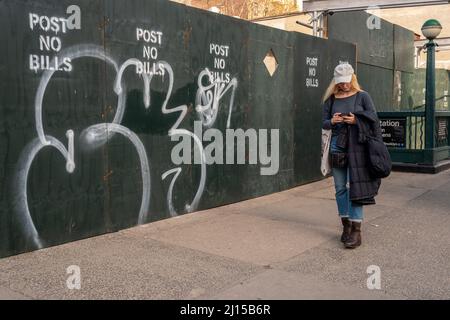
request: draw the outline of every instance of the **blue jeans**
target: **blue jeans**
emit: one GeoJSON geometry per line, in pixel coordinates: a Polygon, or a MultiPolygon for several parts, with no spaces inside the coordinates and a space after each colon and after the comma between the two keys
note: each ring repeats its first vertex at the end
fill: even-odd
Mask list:
{"type": "MultiPolygon", "coordinates": [[[[349,188],[347,187],[347,183],[349,180],[349,172],[348,168],[332,168],[332,174],[334,179],[336,194],[335,193],[339,216],[342,218],[347,217],[352,221],[359,222],[363,221],[363,207],[360,205],[355,205],[350,201],[349,196],[349,188]]],[[[346,152],[340,148],[336,147],[336,137],[332,137],[330,149],[330,152],[346,152]]]]}

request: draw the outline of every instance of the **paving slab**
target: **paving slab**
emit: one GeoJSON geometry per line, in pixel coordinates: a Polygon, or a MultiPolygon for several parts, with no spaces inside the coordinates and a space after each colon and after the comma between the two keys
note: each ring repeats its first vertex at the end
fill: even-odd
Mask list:
{"type": "Polygon", "coordinates": [[[194,225],[182,226],[154,234],[149,234],[148,237],[156,240],[189,248],[216,255],[227,257],[263,266],[295,256],[319,243],[335,237],[335,233],[325,230],[313,230],[298,223],[278,221],[265,218],[239,214],[233,214],[214,218],[208,221],[203,221],[194,225]]]}
{"type": "Polygon", "coordinates": [[[405,186],[393,185],[386,183],[382,183],[382,187],[380,188],[379,195],[376,199],[377,203],[381,205],[390,207],[401,208],[407,205],[409,201],[410,201],[428,192],[428,189],[417,188],[405,186]]]}
{"type": "Polygon", "coordinates": [[[367,268],[371,266],[379,266],[381,273],[381,280],[382,288],[388,295],[405,297],[409,299],[450,299],[450,245],[450,233],[450,219],[438,213],[431,213],[425,218],[420,210],[406,209],[399,209],[402,214],[384,216],[373,220],[377,227],[364,223],[362,228],[363,240],[363,245],[356,250],[344,249],[342,245],[334,241],[327,242],[285,262],[274,266],[286,271],[316,276],[326,281],[342,283],[352,287],[366,288],[369,275],[367,268]]]}
{"type": "Polygon", "coordinates": [[[375,300],[404,299],[404,297],[398,296],[389,296],[385,292],[374,289],[372,290],[346,286],[342,284],[324,280],[313,276],[279,270],[270,270],[259,274],[254,277],[227,290],[211,298],[212,299],[241,300],[239,299],[264,300],[327,300],[331,299],[338,300],[375,300]]]}
{"type": "Polygon", "coordinates": [[[20,293],[16,292],[13,291],[8,288],[2,287],[0,285],[0,300],[31,300],[30,298],[20,293]]]}
{"type": "Polygon", "coordinates": [[[431,190],[414,199],[407,204],[408,207],[414,208],[422,210],[424,216],[426,217],[429,212],[440,212],[450,216],[450,191],[431,190]]]}
{"type": "MultiPolygon", "coordinates": [[[[340,236],[340,229],[341,223],[337,211],[336,200],[331,200],[315,198],[311,198],[303,195],[299,195],[293,199],[263,207],[255,208],[250,208],[246,210],[242,210],[240,214],[250,215],[267,218],[272,220],[299,223],[306,227],[330,230],[340,236]]],[[[381,216],[389,214],[394,216],[397,212],[396,208],[380,205],[364,207],[364,219],[369,222],[381,216]]]]}
{"type": "Polygon", "coordinates": [[[196,251],[165,244],[154,240],[128,236],[128,238],[117,234],[102,236],[0,260],[0,286],[21,293],[35,299],[193,299],[206,292],[213,293],[223,288],[245,279],[260,271],[258,267],[235,260],[209,255],[196,251]],[[74,265],[79,267],[81,278],[81,290],[70,290],[66,285],[71,274],[67,274],[67,268],[74,265]]]}
{"type": "Polygon", "coordinates": [[[389,185],[423,189],[432,190],[445,184],[449,182],[450,178],[450,171],[448,170],[435,174],[407,173],[401,172],[395,172],[385,179],[382,179],[384,183],[389,185]]]}
{"type": "Polygon", "coordinates": [[[307,193],[307,196],[313,198],[323,199],[328,200],[335,200],[335,189],[334,185],[332,185],[325,188],[320,189],[312,192],[307,193]]]}

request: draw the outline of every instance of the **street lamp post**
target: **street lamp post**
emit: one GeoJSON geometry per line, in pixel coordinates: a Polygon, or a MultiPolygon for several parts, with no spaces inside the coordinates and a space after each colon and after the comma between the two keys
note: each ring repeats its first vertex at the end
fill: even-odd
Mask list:
{"type": "Polygon", "coordinates": [[[438,21],[434,19],[431,19],[426,21],[422,27],[422,34],[430,41],[425,46],[427,50],[427,57],[426,80],[425,114],[426,120],[425,148],[429,150],[433,149],[435,145],[435,48],[437,45],[433,40],[440,34],[442,27],[438,21]]]}

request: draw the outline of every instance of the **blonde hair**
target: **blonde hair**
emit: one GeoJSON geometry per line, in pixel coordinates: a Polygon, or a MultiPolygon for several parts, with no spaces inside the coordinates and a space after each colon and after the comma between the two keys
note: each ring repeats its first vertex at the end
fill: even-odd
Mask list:
{"type": "MultiPolygon", "coordinates": [[[[324,103],[331,95],[339,93],[338,92],[338,87],[336,83],[335,82],[334,78],[333,78],[330,83],[330,84],[326,90],[322,100],[322,103],[324,103]]],[[[363,91],[359,83],[355,74],[352,74],[351,84],[352,88],[351,90],[354,91],[358,92],[363,91]]]]}

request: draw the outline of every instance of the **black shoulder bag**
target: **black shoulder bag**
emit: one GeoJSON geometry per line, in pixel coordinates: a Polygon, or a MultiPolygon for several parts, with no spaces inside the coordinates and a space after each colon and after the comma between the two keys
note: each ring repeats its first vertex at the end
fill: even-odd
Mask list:
{"type": "Polygon", "coordinates": [[[367,146],[369,165],[368,167],[370,175],[374,178],[385,178],[390,175],[392,168],[392,164],[390,155],[388,150],[385,144],[382,139],[369,136],[367,140],[367,146]]]}

